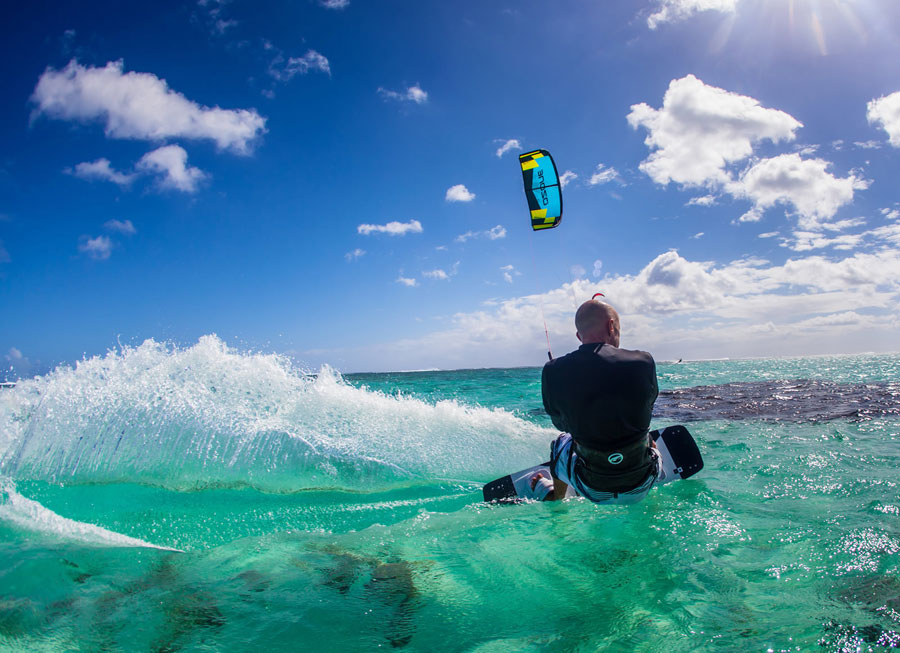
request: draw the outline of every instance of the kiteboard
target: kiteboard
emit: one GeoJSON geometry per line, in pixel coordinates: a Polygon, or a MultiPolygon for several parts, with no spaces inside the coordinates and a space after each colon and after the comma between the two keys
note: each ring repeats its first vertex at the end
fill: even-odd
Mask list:
{"type": "MultiPolygon", "coordinates": [[[[653,431],[649,434],[656,443],[661,459],[665,478],[657,481],[657,486],[693,476],[703,468],[702,456],[693,437],[685,426],[677,425],[653,431]]],[[[483,487],[484,501],[510,503],[526,500],[543,500],[548,495],[546,483],[537,482],[532,489],[531,481],[539,471],[546,480],[552,478],[548,462],[493,480],[483,487]]],[[[569,486],[566,497],[576,496],[569,486]]]]}

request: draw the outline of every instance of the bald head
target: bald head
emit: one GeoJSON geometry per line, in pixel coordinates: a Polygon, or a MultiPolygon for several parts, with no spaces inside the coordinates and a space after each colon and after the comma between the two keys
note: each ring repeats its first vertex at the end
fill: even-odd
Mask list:
{"type": "Polygon", "coordinates": [[[619,343],[620,327],[618,314],[614,308],[608,304],[595,300],[590,300],[582,304],[578,309],[575,316],[575,323],[578,339],[583,343],[603,343],[618,347],[619,343]]]}

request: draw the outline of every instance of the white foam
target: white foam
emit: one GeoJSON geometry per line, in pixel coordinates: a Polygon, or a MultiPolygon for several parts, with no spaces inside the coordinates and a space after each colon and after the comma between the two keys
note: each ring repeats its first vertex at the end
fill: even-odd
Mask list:
{"type": "Polygon", "coordinates": [[[68,541],[74,541],[89,545],[119,547],[140,547],[174,551],[180,550],[156,545],[90,524],[73,520],[60,516],[42,505],[19,494],[10,480],[0,478],[0,519],[23,529],[47,535],[55,536],[68,541]]]}
{"type": "Polygon", "coordinates": [[[162,484],[176,487],[242,483],[275,490],[320,487],[367,488],[410,478],[450,478],[478,481],[517,466],[526,467],[543,454],[554,433],[504,411],[445,401],[431,402],[354,387],[326,365],[315,376],[296,368],[286,356],[235,351],[215,336],[203,336],[193,347],[181,348],[150,341],[79,362],[75,368],[61,367],[44,377],[23,382],[0,397],[0,471],[13,478],[73,482],[128,482],[162,484]]]}

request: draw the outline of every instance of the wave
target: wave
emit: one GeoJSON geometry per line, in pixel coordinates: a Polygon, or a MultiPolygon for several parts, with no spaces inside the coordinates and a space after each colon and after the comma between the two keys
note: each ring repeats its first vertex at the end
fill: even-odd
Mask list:
{"type": "Polygon", "coordinates": [[[179,550],[153,544],[99,527],[95,525],[62,517],[37,502],[23,496],[16,491],[15,486],[10,480],[0,478],[0,520],[22,529],[90,545],[152,548],[171,551],[179,550]]]}
{"type": "Polygon", "coordinates": [[[298,369],[284,355],[238,352],[211,334],[187,349],[150,340],[137,347],[125,347],[17,384],[0,395],[0,470],[10,478],[84,483],[127,482],[157,484],[176,489],[245,484],[270,491],[293,491],[311,488],[367,489],[423,479],[483,480],[518,466],[526,467],[542,454],[554,433],[499,409],[470,406],[450,400],[433,403],[352,386],[327,365],[314,374],[298,369]]]}

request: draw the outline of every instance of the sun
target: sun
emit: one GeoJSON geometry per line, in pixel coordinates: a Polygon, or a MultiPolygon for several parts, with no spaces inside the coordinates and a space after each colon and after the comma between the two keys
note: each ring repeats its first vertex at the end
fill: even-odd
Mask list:
{"type": "Polygon", "coordinates": [[[727,44],[741,43],[754,48],[756,57],[767,59],[789,52],[797,54],[826,56],[866,47],[874,40],[888,40],[896,47],[898,40],[896,26],[900,20],[900,3],[896,0],[735,0],[732,11],[723,14],[719,29],[712,35],[711,49],[718,52],[727,44]]]}

